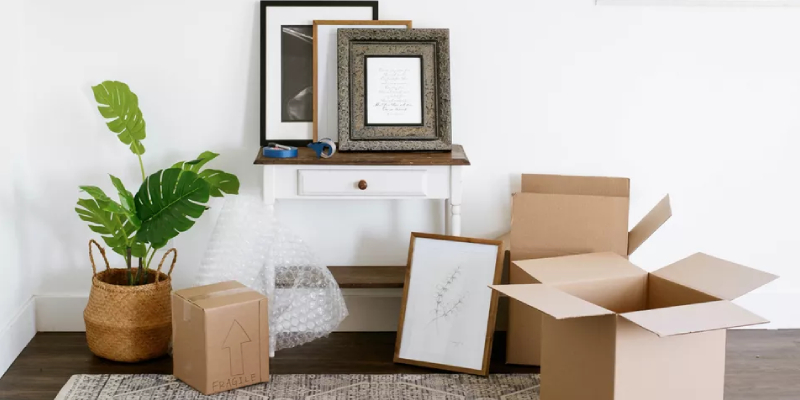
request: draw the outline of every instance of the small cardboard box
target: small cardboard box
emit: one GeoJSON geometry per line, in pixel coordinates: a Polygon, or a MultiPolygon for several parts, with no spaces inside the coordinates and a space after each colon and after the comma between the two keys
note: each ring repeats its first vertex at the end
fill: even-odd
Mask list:
{"type": "MultiPolygon", "coordinates": [[[[672,216],[668,195],[660,202],[629,232],[628,225],[630,182],[627,178],[546,175],[523,174],[521,180],[522,192],[513,195],[512,223],[509,238],[510,260],[520,260],[609,251],[626,257],[637,249],[665,222],[672,216]]],[[[510,301],[508,315],[507,364],[541,365],[541,346],[539,338],[541,329],[541,313],[514,301],[510,301]]],[[[535,283],[512,263],[509,269],[509,282],[513,284],[535,283]]]]}
{"type": "Polygon", "coordinates": [[[726,329],[768,322],[729,301],[775,279],[773,275],[699,253],[649,274],[618,254],[608,252],[515,262],[521,269],[539,284],[497,285],[492,288],[544,313],[542,324],[542,372],[540,394],[542,400],[581,399],[604,400],[669,400],[674,399],[723,400],[726,329]]]}
{"type": "Polygon", "coordinates": [[[206,395],[269,381],[269,357],[268,303],[265,296],[234,281],[220,283],[175,291],[172,296],[173,340],[173,374],[179,379],[206,395]]]}

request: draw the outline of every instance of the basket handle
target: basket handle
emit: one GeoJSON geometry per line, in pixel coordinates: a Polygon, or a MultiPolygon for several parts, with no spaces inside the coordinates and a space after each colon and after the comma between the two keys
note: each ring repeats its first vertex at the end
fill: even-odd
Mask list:
{"type": "Polygon", "coordinates": [[[93,238],[89,242],[89,256],[92,268],[93,273],[93,277],[97,275],[95,262],[93,257],[92,248],[92,243],[96,246],[100,252],[102,256],[106,266],[106,270],[110,269],[109,263],[105,253],[105,249],[98,244],[93,238]]]}
{"type": "Polygon", "coordinates": [[[156,283],[159,282],[160,275],[163,264],[169,254],[173,252],[173,258],[169,270],[167,274],[170,278],[175,265],[177,258],[177,251],[175,248],[171,248],[163,256],[161,261],[158,266],[155,281],[156,283]]]}

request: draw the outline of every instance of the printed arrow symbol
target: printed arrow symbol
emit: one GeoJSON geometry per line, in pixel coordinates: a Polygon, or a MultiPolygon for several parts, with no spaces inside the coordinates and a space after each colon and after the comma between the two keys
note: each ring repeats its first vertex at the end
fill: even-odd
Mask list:
{"type": "Polygon", "coordinates": [[[231,373],[231,375],[241,375],[244,373],[242,344],[252,341],[238,322],[239,321],[234,320],[224,341],[222,348],[229,350],[231,373]]]}

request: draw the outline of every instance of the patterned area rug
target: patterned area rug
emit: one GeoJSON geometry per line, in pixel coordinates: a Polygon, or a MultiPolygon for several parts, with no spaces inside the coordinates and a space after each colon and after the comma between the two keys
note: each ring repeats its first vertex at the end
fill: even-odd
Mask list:
{"type": "Polygon", "coordinates": [[[343,399],[415,400],[428,399],[444,400],[467,399],[481,399],[538,400],[539,376],[530,374],[491,375],[487,378],[468,375],[442,374],[425,374],[421,375],[272,375],[272,381],[206,397],[170,375],[74,375],[59,393],[55,400],[193,400],[197,399],[212,400],[250,400],[273,399],[287,400],[304,399],[343,399]]]}

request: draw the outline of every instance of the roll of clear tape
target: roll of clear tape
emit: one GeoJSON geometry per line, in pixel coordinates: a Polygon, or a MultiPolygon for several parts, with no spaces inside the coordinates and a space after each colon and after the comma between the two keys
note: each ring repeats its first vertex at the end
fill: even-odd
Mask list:
{"type": "Polygon", "coordinates": [[[332,139],[328,138],[324,138],[320,140],[319,141],[319,142],[324,143],[330,146],[331,150],[327,155],[324,150],[321,153],[321,157],[324,158],[329,158],[333,156],[336,153],[337,149],[335,142],[332,139]]]}

